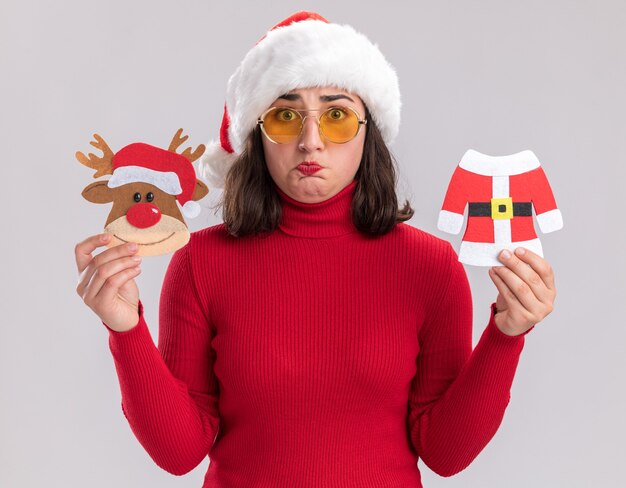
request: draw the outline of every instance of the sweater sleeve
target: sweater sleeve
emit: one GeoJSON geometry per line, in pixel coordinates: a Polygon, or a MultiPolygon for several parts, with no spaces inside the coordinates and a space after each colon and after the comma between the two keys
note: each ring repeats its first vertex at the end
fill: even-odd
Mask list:
{"type": "Polygon", "coordinates": [[[206,457],[214,441],[219,426],[218,385],[213,370],[214,353],[211,347],[211,325],[207,314],[201,306],[194,284],[190,259],[190,244],[174,253],[167,270],[161,294],[158,350],[152,339],[144,318],[141,303],[139,322],[132,330],[117,333],[109,328],[109,342],[120,384],[123,411],[136,437],[157,465],[174,475],[182,475],[192,470],[206,457]]]}
{"type": "Polygon", "coordinates": [[[411,440],[419,456],[430,469],[442,476],[451,476],[466,468],[494,436],[501,422],[510,397],[510,390],[524,342],[524,336],[507,336],[498,329],[494,321],[495,305],[492,304],[490,320],[473,352],[472,349],[472,304],[470,288],[463,266],[454,258],[451,268],[448,285],[431,317],[421,328],[418,337],[420,349],[417,361],[417,372],[411,387],[409,407],[409,427],[411,440]]]}

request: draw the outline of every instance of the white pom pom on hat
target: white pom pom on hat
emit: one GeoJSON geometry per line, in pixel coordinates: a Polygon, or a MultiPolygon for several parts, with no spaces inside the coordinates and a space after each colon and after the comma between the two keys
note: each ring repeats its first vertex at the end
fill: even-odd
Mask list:
{"type": "Polygon", "coordinates": [[[243,150],[246,139],[254,128],[258,117],[278,97],[294,89],[321,86],[334,86],[356,94],[362,99],[379,129],[386,144],[391,144],[399,131],[401,101],[397,75],[375,44],[348,25],[332,24],[318,14],[310,12],[298,12],[273,27],[248,53],[228,81],[225,107],[218,141],[210,141],[198,167],[203,175],[214,187],[223,188],[225,175],[243,150]]]}
{"type": "Polygon", "coordinates": [[[185,218],[194,218],[198,216],[201,212],[201,207],[197,202],[192,200],[187,200],[182,207],[182,213],[185,218]]]}

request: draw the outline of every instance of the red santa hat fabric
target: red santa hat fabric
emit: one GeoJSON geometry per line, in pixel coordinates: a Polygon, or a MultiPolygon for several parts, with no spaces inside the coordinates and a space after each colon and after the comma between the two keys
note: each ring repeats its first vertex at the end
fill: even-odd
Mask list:
{"type": "Polygon", "coordinates": [[[215,187],[223,187],[226,174],[235,160],[243,151],[245,140],[254,128],[259,115],[278,97],[294,89],[321,86],[334,86],[356,94],[363,100],[387,144],[392,143],[399,131],[401,100],[397,75],[375,44],[349,26],[330,23],[318,14],[310,12],[298,12],[273,27],[247,54],[228,82],[226,98],[219,139],[209,143],[199,166],[202,176],[215,187]]]}

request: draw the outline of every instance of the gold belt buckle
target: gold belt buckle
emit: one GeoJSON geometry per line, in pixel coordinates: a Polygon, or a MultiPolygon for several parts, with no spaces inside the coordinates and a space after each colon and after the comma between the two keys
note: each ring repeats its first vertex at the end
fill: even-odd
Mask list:
{"type": "Polygon", "coordinates": [[[506,198],[491,198],[491,217],[493,220],[508,219],[513,219],[513,205],[511,196],[506,198]]]}

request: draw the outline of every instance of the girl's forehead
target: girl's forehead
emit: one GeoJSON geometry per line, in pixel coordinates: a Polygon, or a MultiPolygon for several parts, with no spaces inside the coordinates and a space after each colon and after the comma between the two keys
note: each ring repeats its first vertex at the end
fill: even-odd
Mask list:
{"type": "Polygon", "coordinates": [[[324,87],[317,87],[293,89],[279,96],[274,102],[290,102],[308,104],[320,104],[330,103],[338,101],[342,101],[357,108],[361,108],[362,102],[359,96],[344,89],[333,86],[326,86],[324,87]]]}
{"type": "Polygon", "coordinates": [[[333,95],[345,95],[353,98],[358,97],[354,94],[342,88],[334,86],[325,86],[321,87],[315,87],[301,88],[289,90],[286,94],[289,95],[299,95],[302,97],[317,97],[333,95]]]}

